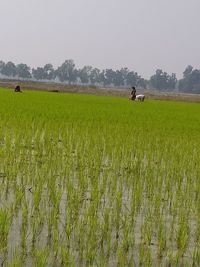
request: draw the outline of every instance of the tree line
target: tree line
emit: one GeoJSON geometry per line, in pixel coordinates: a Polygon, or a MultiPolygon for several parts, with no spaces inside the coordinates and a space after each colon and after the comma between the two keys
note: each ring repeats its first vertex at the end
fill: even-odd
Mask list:
{"type": "Polygon", "coordinates": [[[53,81],[70,84],[91,85],[110,87],[127,87],[134,86],[147,89],[156,89],[162,91],[172,91],[177,90],[183,92],[200,93],[200,70],[194,69],[192,66],[188,65],[183,73],[183,79],[177,80],[175,73],[169,74],[160,69],[156,70],[155,74],[151,76],[149,80],[142,78],[138,73],[127,68],[122,68],[118,70],[106,69],[101,70],[97,68],[93,68],[92,66],[85,66],[82,68],[76,68],[74,61],[70,59],[66,61],[57,68],[54,68],[52,64],[47,64],[41,67],[32,68],[23,63],[15,65],[12,61],[6,62],[0,61],[0,73],[2,77],[9,78],[43,81],[53,81]]]}

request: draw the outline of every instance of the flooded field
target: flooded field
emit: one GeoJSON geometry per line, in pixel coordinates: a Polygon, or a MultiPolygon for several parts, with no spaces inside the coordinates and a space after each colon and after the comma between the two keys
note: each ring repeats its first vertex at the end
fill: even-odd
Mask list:
{"type": "Polygon", "coordinates": [[[152,266],[200,266],[200,150],[200,105],[196,104],[165,101],[147,101],[143,103],[135,103],[119,97],[110,97],[26,91],[19,95],[1,88],[0,93],[0,252],[0,266],[152,266]]]}

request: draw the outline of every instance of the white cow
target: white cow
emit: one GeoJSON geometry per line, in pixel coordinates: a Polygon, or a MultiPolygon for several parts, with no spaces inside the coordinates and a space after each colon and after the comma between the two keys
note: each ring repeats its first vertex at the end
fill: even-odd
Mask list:
{"type": "Polygon", "coordinates": [[[142,103],[145,99],[145,95],[141,94],[140,95],[136,95],[136,96],[135,100],[138,101],[142,101],[142,103]]]}

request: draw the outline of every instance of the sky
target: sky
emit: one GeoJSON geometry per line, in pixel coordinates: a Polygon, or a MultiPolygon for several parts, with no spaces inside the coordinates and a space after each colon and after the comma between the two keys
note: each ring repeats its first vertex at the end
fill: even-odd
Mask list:
{"type": "Polygon", "coordinates": [[[47,63],[51,63],[56,67],[63,63],[66,59],[73,59],[78,68],[88,64],[101,69],[108,68],[118,69],[125,67],[137,72],[144,78],[148,78],[155,73],[156,69],[161,68],[170,74],[174,72],[180,78],[186,66],[190,64],[195,68],[200,69],[200,0],[0,0],[0,60],[6,61],[12,61],[16,64],[25,63],[32,67],[41,66],[47,63]]]}

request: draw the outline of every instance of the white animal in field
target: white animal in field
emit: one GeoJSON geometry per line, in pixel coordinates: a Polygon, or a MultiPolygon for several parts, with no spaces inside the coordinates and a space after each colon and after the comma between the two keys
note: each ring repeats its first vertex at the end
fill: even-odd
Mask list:
{"type": "Polygon", "coordinates": [[[140,95],[136,95],[136,96],[135,100],[138,101],[142,101],[142,103],[145,99],[145,95],[141,94],[140,95]]]}

